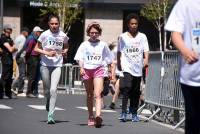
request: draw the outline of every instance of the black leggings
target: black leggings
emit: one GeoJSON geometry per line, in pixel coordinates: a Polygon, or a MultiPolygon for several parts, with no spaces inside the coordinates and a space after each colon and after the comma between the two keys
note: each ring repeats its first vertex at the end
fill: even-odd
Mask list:
{"type": "Polygon", "coordinates": [[[132,114],[137,114],[138,107],[139,103],[140,93],[141,95],[140,89],[141,77],[137,77],[133,76],[132,75],[128,73],[124,73],[124,77],[120,78],[120,90],[123,96],[122,101],[122,113],[126,113],[127,111],[127,107],[128,99],[130,99],[130,107],[132,110],[132,114]]]}
{"type": "Polygon", "coordinates": [[[185,112],[186,116],[185,125],[185,134],[200,134],[200,123],[199,125],[200,117],[200,87],[194,87],[182,84],[181,83],[182,92],[184,97],[185,105],[185,112]]]}

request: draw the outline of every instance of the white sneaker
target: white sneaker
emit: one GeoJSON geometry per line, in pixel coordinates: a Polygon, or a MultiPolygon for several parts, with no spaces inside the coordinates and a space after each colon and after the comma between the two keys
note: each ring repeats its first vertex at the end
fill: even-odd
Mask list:
{"type": "Polygon", "coordinates": [[[26,97],[26,94],[24,93],[19,93],[21,94],[17,94],[17,96],[22,97],[26,97]]]}
{"type": "Polygon", "coordinates": [[[37,97],[40,98],[44,98],[44,96],[40,94],[39,93],[37,97]]]}

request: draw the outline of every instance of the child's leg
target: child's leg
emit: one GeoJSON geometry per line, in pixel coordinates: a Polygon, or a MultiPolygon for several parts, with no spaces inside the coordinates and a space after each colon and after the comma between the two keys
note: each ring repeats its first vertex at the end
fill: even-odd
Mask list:
{"type": "Polygon", "coordinates": [[[115,103],[116,99],[117,100],[119,93],[119,79],[118,79],[115,84],[115,93],[112,99],[112,103],[115,103]]]}
{"type": "Polygon", "coordinates": [[[101,104],[102,100],[101,93],[103,89],[103,78],[94,78],[94,89],[95,101],[96,115],[96,116],[100,116],[101,114],[101,104]]]}
{"type": "Polygon", "coordinates": [[[88,110],[89,118],[92,117],[93,117],[93,101],[94,95],[93,91],[94,93],[93,86],[93,79],[88,79],[90,80],[84,80],[84,84],[86,89],[87,95],[87,104],[88,110]]]}
{"type": "Polygon", "coordinates": [[[138,106],[139,106],[139,102],[140,94],[141,94],[140,89],[141,77],[133,77],[133,79],[132,83],[133,83],[132,87],[130,91],[130,106],[132,111],[130,112],[133,114],[137,114],[138,106]]]}

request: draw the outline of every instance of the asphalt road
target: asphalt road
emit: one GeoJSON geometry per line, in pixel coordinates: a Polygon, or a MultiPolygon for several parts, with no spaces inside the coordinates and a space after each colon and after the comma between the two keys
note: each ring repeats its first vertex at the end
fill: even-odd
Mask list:
{"type": "MultiPolygon", "coordinates": [[[[85,95],[75,95],[59,94],[56,106],[57,108],[55,115],[56,124],[52,125],[49,125],[46,123],[47,119],[47,113],[44,108],[45,103],[45,99],[32,98],[20,97],[16,99],[6,99],[0,100],[0,134],[183,134],[183,132],[177,131],[158,124],[154,122],[146,122],[142,121],[135,123],[129,121],[125,123],[119,122],[118,117],[120,111],[118,109],[115,111],[106,108],[103,113],[103,128],[87,127],[87,119],[88,117],[87,112],[85,109],[85,95]]],[[[107,97],[104,102],[108,105],[111,98],[107,97]]]]}

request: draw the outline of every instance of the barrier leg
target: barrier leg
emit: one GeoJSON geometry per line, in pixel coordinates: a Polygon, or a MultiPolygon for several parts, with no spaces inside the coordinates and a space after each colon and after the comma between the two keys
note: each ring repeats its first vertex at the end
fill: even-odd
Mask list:
{"type": "Polygon", "coordinates": [[[161,109],[158,107],[154,113],[145,121],[147,121],[151,120],[161,109]]]}
{"type": "Polygon", "coordinates": [[[138,108],[137,113],[140,114],[146,105],[145,103],[140,107],[138,108]]]}
{"type": "Polygon", "coordinates": [[[69,94],[69,90],[70,89],[66,88],[66,93],[69,94]]]}
{"type": "Polygon", "coordinates": [[[70,67],[69,72],[69,94],[71,94],[73,89],[72,88],[72,83],[73,85],[72,80],[72,72],[73,74],[72,70],[73,72],[73,67],[70,67]]]}
{"type": "Polygon", "coordinates": [[[71,88],[71,89],[73,96],[75,93],[75,89],[73,88],[71,88]]]}
{"type": "Polygon", "coordinates": [[[185,120],[185,116],[181,121],[174,126],[173,129],[175,129],[181,125],[185,120]]]}

